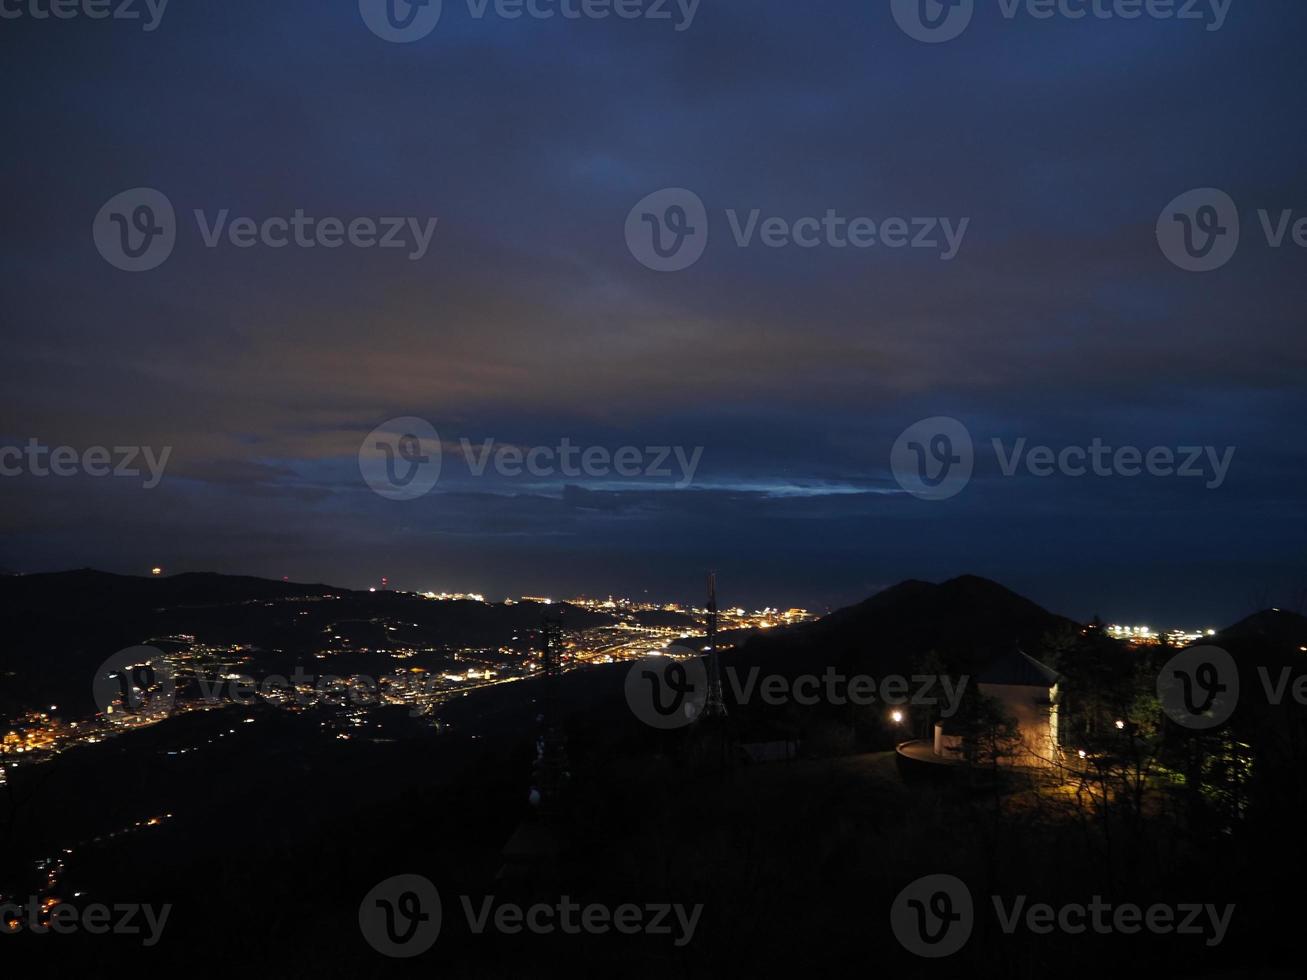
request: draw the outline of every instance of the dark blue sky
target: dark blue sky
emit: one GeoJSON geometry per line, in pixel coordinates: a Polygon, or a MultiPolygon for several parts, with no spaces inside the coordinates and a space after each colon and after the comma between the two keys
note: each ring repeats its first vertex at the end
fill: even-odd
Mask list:
{"type": "Polygon", "coordinates": [[[1307,217],[1306,8],[1299,3],[1235,0],[1219,31],[1183,20],[1004,17],[1000,0],[977,0],[972,23],[956,40],[926,45],[899,30],[887,1],[704,0],[686,31],[669,21],[475,18],[464,0],[446,0],[439,25],[419,42],[388,44],[365,27],[357,0],[172,0],[153,32],[127,20],[0,18],[5,83],[0,301],[5,357],[0,446],[173,446],[164,479],[151,490],[128,478],[0,477],[0,567],[24,572],[90,565],[117,571],[208,569],[366,586],[385,574],[400,587],[519,593],[613,592],[696,599],[705,567],[718,568],[725,602],[839,606],[901,579],[986,574],[1066,615],[1218,626],[1262,604],[1294,604],[1307,588],[1307,533],[1303,522],[1307,248],[1267,243],[1256,212],[1307,217]],[[458,440],[553,447],[564,437],[576,446],[704,447],[689,488],[668,479],[474,476],[458,454],[458,440]],[[205,247],[193,210],[210,215],[439,218],[427,255],[411,262],[404,250],[205,247]],[[787,218],[825,215],[969,218],[963,246],[950,262],[925,249],[735,246],[726,211],[787,218]],[[1237,447],[1221,487],[1179,477],[1004,476],[990,440],[1026,444],[1237,447]],[[429,419],[446,445],[440,483],[417,500],[383,500],[360,477],[357,451],[372,427],[400,415],[429,419]],[[890,468],[891,446],[907,426],[932,415],[958,418],[976,440],[975,479],[953,499],[929,502],[904,492],[890,468]],[[650,272],[628,250],[623,228],[635,202],[668,186],[692,189],[706,204],[711,232],[703,258],[681,273],[650,272]],[[1186,273],[1168,261],[1154,235],[1160,214],[1180,193],[1209,186],[1232,196],[1243,226],[1238,253],[1215,272],[1186,273]],[[156,270],[123,273],[97,252],[91,225],[111,197],[137,186],[162,191],[178,213],[176,250],[156,270]]]}

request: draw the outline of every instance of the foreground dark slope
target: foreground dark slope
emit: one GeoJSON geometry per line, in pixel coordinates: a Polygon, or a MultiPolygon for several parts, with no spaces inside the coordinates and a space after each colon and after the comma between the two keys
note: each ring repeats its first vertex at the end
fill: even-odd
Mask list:
{"type": "MultiPolygon", "coordinates": [[[[658,733],[635,721],[622,696],[627,664],[568,673],[558,686],[573,775],[560,821],[560,867],[525,885],[497,880],[503,846],[524,816],[543,686],[538,679],[473,693],[448,706],[449,730],[390,742],[338,741],[311,719],[264,706],[181,717],[27,771],[14,791],[22,803],[11,844],[25,859],[78,843],[69,876],[100,900],[170,902],[176,907],[162,944],[150,952],[114,943],[140,962],[194,976],[225,975],[251,963],[284,975],[377,976],[393,972],[361,939],[356,924],[360,899],[379,881],[395,873],[420,873],[437,884],[445,901],[446,924],[436,949],[409,966],[423,976],[835,976],[857,962],[894,977],[1199,976],[1253,961],[1270,967],[1299,913],[1262,884],[1296,882],[1303,846],[1285,823],[1192,842],[1163,840],[1122,879],[1111,875],[1112,855],[1087,842],[1093,828],[1032,807],[1012,806],[1000,818],[988,799],[900,784],[890,755],[858,752],[826,757],[808,740],[810,758],[790,764],[719,769],[700,728],[658,733]],[[1096,935],[1004,936],[986,919],[965,952],[941,964],[915,958],[896,945],[885,911],[901,887],[922,874],[946,872],[962,876],[979,894],[1028,894],[1035,900],[1230,901],[1239,909],[1226,944],[1213,950],[1182,937],[1120,942],[1096,935]],[[703,902],[705,911],[694,944],[679,949],[666,938],[476,935],[462,918],[460,895],[522,901],[703,902]],[[175,814],[159,827],[83,847],[80,840],[162,812],[175,814]]],[[[803,668],[866,652],[866,636],[891,636],[903,651],[939,648],[962,654],[971,625],[982,621],[995,642],[1064,623],[991,583],[964,579],[960,585],[909,583],[834,616],[834,622],[767,637],[758,647],[803,658],[803,668]]],[[[92,971],[112,937],[73,937],[58,947],[59,959],[92,971]]],[[[1255,623],[1230,634],[1250,633],[1248,656],[1257,654],[1255,623]]]]}
{"type": "MultiPolygon", "coordinates": [[[[622,695],[627,663],[570,672],[559,680],[558,714],[568,734],[571,778],[559,822],[560,866],[525,885],[498,880],[502,848],[523,818],[545,685],[536,679],[471,693],[446,707],[447,730],[341,742],[315,718],[261,705],[188,715],[18,771],[0,803],[0,849],[19,876],[33,873],[34,860],[69,846],[68,881],[93,899],[175,905],[161,946],[143,951],[132,937],[31,937],[13,941],[14,958],[40,954],[55,973],[96,975],[108,949],[160,971],[223,977],[257,962],[262,973],[354,977],[393,972],[363,941],[357,929],[358,902],[380,880],[396,873],[420,873],[439,885],[447,919],[437,948],[409,966],[423,976],[835,976],[857,962],[894,977],[1201,976],[1251,962],[1274,966],[1299,913],[1275,897],[1299,878],[1304,849],[1295,825],[1302,803],[1249,809],[1250,825],[1208,838],[1149,840],[1148,861],[1124,863],[1081,822],[1017,803],[1002,811],[964,792],[903,786],[889,754],[837,748],[805,733],[832,721],[814,708],[792,718],[808,758],[789,764],[721,768],[704,727],[659,733],[635,720],[622,695]],[[984,921],[966,951],[942,964],[916,959],[896,945],[885,911],[900,888],[921,874],[957,873],[979,893],[1027,894],[1039,900],[1220,901],[1238,905],[1231,935],[1215,950],[1176,936],[1148,942],[1095,936],[1008,937],[984,921]],[[666,937],[477,935],[462,920],[460,895],[523,901],[703,902],[705,911],[694,944],[679,949],[666,937]],[[162,824],[112,837],[104,835],[169,812],[162,824]]],[[[993,583],[969,578],[936,585],[907,582],[816,624],[761,637],[727,656],[727,664],[769,658],[795,672],[866,663],[880,677],[898,661],[932,649],[959,662],[1015,640],[1037,654],[1042,634],[1074,626],[993,583]]],[[[1220,635],[1243,665],[1289,656],[1307,635],[1301,617],[1259,614],[1220,635]]],[[[226,582],[228,602],[169,607],[171,614],[244,610],[245,584],[226,582]]],[[[1289,780],[1302,781],[1287,757],[1259,796],[1283,802],[1289,780]]],[[[731,704],[736,735],[749,735],[750,707],[731,704]]],[[[1276,718],[1276,740],[1294,730],[1276,718]]],[[[255,609],[269,599],[254,582],[255,609]]]]}

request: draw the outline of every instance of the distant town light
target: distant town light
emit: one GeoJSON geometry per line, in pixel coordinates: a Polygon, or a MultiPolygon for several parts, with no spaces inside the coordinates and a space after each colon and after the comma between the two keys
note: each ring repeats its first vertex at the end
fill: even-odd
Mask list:
{"type": "Polygon", "coordinates": [[[151,576],[160,576],[163,572],[163,567],[152,567],[151,572],[151,576]]]}

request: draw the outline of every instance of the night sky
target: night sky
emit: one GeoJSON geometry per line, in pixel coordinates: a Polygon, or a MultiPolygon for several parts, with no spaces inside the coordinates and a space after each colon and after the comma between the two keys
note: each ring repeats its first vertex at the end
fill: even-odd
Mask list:
{"type": "Polygon", "coordinates": [[[25,573],[88,566],[135,574],[208,570],[366,587],[387,576],[396,588],[699,599],[705,568],[717,568],[724,603],[840,606],[903,579],[985,574],[1066,615],[1192,627],[1221,626],[1259,606],[1299,602],[1307,583],[1305,407],[1307,247],[1268,244],[1256,212],[1307,217],[1306,5],[1272,0],[1235,0],[1219,31],[1200,21],[1003,17],[999,0],[979,0],[966,32],[948,43],[924,44],[898,28],[887,0],[704,0],[686,30],[671,21],[474,17],[464,0],[449,0],[429,37],[390,44],[367,28],[356,0],[173,0],[159,21],[0,19],[5,98],[0,297],[5,359],[0,446],[172,446],[164,478],[0,477],[0,569],[25,573]],[[1027,444],[1237,447],[1224,483],[1181,477],[1003,476],[992,438],[1027,444]],[[208,215],[438,218],[428,252],[415,262],[406,249],[206,246],[193,211],[208,215]],[[704,447],[690,486],[668,477],[473,476],[458,441],[556,447],[564,437],[577,446],[704,447]],[[957,255],[907,247],[736,247],[727,211],[771,217],[969,218],[957,255]],[[891,446],[908,425],[935,415],[960,419],[976,440],[975,478],[951,500],[921,500],[903,490],[890,467],[891,446]],[[374,426],[403,415],[430,420],[445,445],[439,484],[415,500],[385,500],[360,478],[359,445],[374,426]],[[623,229],[636,202],[664,188],[690,188],[705,202],[710,230],[703,258],[681,272],[650,271],[629,251],[623,229]],[[1154,230],[1169,201],[1209,186],[1233,197],[1243,226],[1238,254],[1214,272],[1183,272],[1161,250],[1154,230]],[[108,200],[138,186],[160,190],[177,209],[176,249],[157,269],[124,273],[99,254],[91,228],[108,200]]]}

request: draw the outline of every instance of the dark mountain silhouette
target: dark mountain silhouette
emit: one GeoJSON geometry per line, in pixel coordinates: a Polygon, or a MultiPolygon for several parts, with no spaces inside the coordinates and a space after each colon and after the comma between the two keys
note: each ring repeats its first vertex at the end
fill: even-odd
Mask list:
{"type": "Polygon", "coordinates": [[[1268,609],[1254,614],[1222,630],[1209,641],[1218,645],[1240,641],[1259,641],[1267,647],[1281,649],[1285,652],[1300,653],[1307,644],[1307,618],[1299,614],[1278,609],[1268,609]]]}
{"type": "Polygon", "coordinates": [[[314,595],[345,594],[349,591],[320,584],[287,583],[248,576],[235,576],[212,573],[187,573],[171,576],[146,577],[121,575],[89,569],[71,571],[0,577],[0,599],[5,615],[42,610],[55,606],[84,610],[95,607],[134,608],[146,609],[185,604],[204,605],[314,595]]]}
{"type": "Polygon", "coordinates": [[[1035,603],[988,579],[967,575],[936,584],[911,579],[883,591],[858,604],[836,611],[816,622],[765,634],[747,642],[737,655],[741,663],[759,663],[771,668],[797,667],[808,671],[821,664],[876,674],[888,671],[911,673],[912,659],[933,650],[953,669],[972,671],[1015,643],[1038,660],[1049,637],[1079,627],[1074,621],[1047,611],[1035,603]]]}
{"type": "MultiPolygon", "coordinates": [[[[1068,630],[1079,631],[1079,624],[1054,614],[994,582],[969,576],[938,584],[910,580],[813,623],[749,634],[721,634],[721,642],[739,644],[723,652],[724,694],[730,706],[732,725],[741,738],[763,741],[779,737],[812,738],[842,712],[824,703],[807,709],[768,706],[755,696],[748,704],[738,704],[731,677],[744,686],[751,671],[792,677],[802,674],[822,675],[829,666],[847,675],[866,674],[880,679],[890,674],[909,676],[920,671],[919,657],[936,650],[950,672],[975,673],[1016,644],[1038,659],[1046,637],[1068,630]]],[[[626,706],[623,689],[631,664],[617,664],[565,674],[559,681],[559,707],[575,730],[602,734],[594,737],[608,745],[636,746],[648,740],[651,731],[639,723],[626,706]]],[[[460,730],[484,736],[513,729],[528,731],[541,693],[538,679],[477,692],[449,704],[441,716],[460,730]]],[[[879,728],[879,712],[870,731],[860,732],[864,748],[888,748],[897,733],[879,728]]],[[[705,638],[681,641],[685,646],[701,647],[705,638]]]]}

